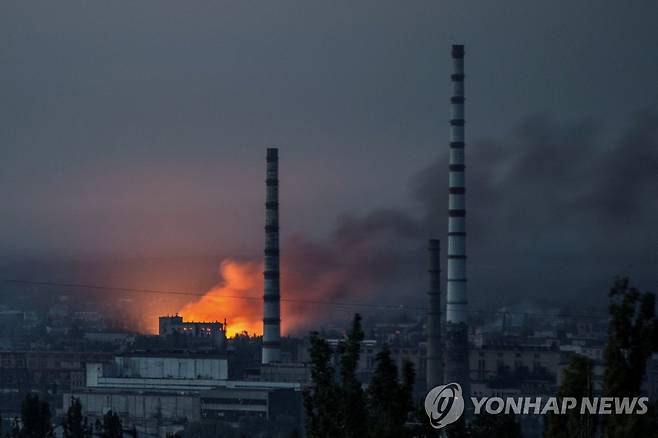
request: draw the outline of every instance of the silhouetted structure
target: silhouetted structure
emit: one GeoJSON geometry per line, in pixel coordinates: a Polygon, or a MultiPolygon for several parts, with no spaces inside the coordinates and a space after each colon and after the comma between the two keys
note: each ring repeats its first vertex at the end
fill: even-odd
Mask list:
{"type": "Polygon", "coordinates": [[[279,225],[278,202],[278,148],[267,148],[266,188],[265,243],[264,256],[265,260],[264,281],[264,298],[262,364],[280,361],[280,293],[279,250],[279,225]]]}
{"type": "Polygon", "coordinates": [[[453,73],[451,77],[453,86],[453,94],[451,98],[452,117],[450,121],[451,129],[449,176],[449,220],[447,262],[446,337],[445,351],[446,355],[445,382],[458,382],[463,387],[465,397],[469,392],[468,327],[467,315],[466,270],[465,176],[464,83],[464,45],[452,45],[453,73]]]}

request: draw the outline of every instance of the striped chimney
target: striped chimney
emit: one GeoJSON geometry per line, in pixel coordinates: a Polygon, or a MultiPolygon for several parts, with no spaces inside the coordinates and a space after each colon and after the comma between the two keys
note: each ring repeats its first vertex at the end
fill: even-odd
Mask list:
{"type": "Polygon", "coordinates": [[[262,364],[279,361],[280,357],[280,293],[279,250],[279,225],[278,202],[278,148],[267,148],[266,178],[266,198],[264,266],[264,298],[262,358],[262,364]]]}
{"type": "Polygon", "coordinates": [[[464,45],[452,45],[453,72],[452,77],[453,93],[451,99],[452,116],[450,121],[451,129],[449,168],[449,202],[447,268],[446,311],[446,358],[445,377],[446,383],[456,382],[463,386],[465,395],[468,394],[469,381],[467,309],[466,272],[465,176],[464,81],[464,45]]]}
{"type": "Polygon", "coordinates": [[[428,292],[429,304],[427,314],[427,351],[426,384],[428,390],[436,386],[443,384],[443,358],[441,334],[441,312],[440,243],[439,239],[430,239],[428,248],[429,254],[429,264],[428,268],[429,276],[429,288],[428,292]]]}

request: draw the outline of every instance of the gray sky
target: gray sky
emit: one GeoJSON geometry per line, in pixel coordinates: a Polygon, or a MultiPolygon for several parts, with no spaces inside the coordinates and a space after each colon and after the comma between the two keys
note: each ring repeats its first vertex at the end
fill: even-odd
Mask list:
{"type": "MultiPolygon", "coordinates": [[[[622,1],[465,2],[461,1],[194,1],[3,1],[0,7],[0,248],[1,256],[170,256],[212,254],[258,255],[262,245],[265,146],[276,143],[281,149],[282,231],[286,240],[294,234],[315,242],[334,232],[343,214],[361,218],[380,208],[399,210],[414,220],[427,221],[427,196],[418,196],[418,183],[447,153],[450,44],[466,44],[469,182],[480,184],[482,197],[499,182],[516,187],[528,178],[534,182],[518,202],[485,203],[481,216],[509,217],[511,207],[540,212],[525,234],[515,235],[502,219],[480,233],[515,239],[530,263],[547,253],[593,255],[605,233],[618,233],[620,225],[598,209],[554,239],[555,221],[545,218],[565,213],[541,207],[544,200],[556,197],[549,167],[543,179],[507,171],[516,163],[548,160],[584,185],[598,183],[587,203],[606,205],[605,182],[597,176],[590,155],[577,153],[583,140],[592,154],[611,149],[624,156],[622,177],[633,178],[638,160],[650,175],[656,146],[652,118],[637,123],[637,111],[658,112],[658,3],[652,0],[622,1]],[[639,124],[649,131],[643,155],[634,161],[633,143],[622,140],[639,124]],[[600,222],[610,223],[600,234],[583,235],[580,230],[600,222]],[[508,147],[495,157],[475,145],[508,147]],[[617,147],[628,143],[627,155],[617,147]]],[[[642,260],[655,267],[655,250],[635,246],[658,241],[646,215],[657,212],[651,208],[635,210],[644,224],[624,239],[626,255],[641,254],[642,260]]],[[[645,177],[632,208],[649,203],[655,207],[655,177],[645,177]]],[[[443,195],[448,172],[436,165],[436,190],[443,195]]],[[[435,213],[441,217],[448,207],[441,197],[435,213]]],[[[444,217],[428,229],[440,234],[444,217]]],[[[603,159],[603,168],[616,160],[617,155],[603,159]]],[[[468,243],[478,253],[478,240],[468,243]]]]}

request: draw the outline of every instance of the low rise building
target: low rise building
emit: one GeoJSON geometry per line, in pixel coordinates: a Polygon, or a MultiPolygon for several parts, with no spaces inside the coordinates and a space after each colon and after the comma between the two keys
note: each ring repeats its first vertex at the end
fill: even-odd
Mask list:
{"type": "Polygon", "coordinates": [[[191,353],[187,352],[157,353],[135,352],[115,356],[112,363],[88,363],[86,369],[87,388],[121,388],[125,389],[136,388],[155,391],[160,389],[167,390],[198,390],[209,389],[220,384],[228,379],[228,363],[226,357],[222,355],[210,355],[206,353],[191,353]]]}
{"type": "Polygon", "coordinates": [[[66,392],[63,396],[63,411],[67,408],[73,398],[80,399],[84,414],[93,420],[98,419],[111,410],[121,417],[126,427],[134,427],[140,432],[140,436],[162,436],[180,429],[190,422],[213,419],[235,423],[252,417],[274,422],[281,415],[294,418],[301,429],[301,382],[235,381],[228,380],[228,365],[226,357],[220,354],[180,352],[160,353],[135,352],[115,356],[111,363],[89,363],[86,367],[85,386],[74,391],[66,392]]]}
{"type": "Polygon", "coordinates": [[[298,387],[273,387],[267,385],[259,387],[246,387],[242,386],[226,387],[221,387],[201,393],[200,398],[201,417],[205,419],[218,419],[229,422],[236,422],[248,418],[258,418],[273,421],[282,416],[292,417],[301,422],[302,402],[301,392],[298,387]]]}
{"type": "Polygon", "coordinates": [[[517,392],[525,396],[554,394],[557,386],[557,376],[561,359],[560,349],[554,347],[524,346],[506,343],[491,343],[478,348],[473,347],[469,351],[470,374],[473,396],[490,396],[517,392]]]}
{"type": "Polygon", "coordinates": [[[168,337],[176,335],[185,337],[192,341],[198,340],[198,344],[208,343],[219,349],[224,349],[226,346],[226,322],[223,323],[218,321],[208,322],[184,321],[183,317],[178,315],[172,316],[163,316],[159,317],[159,336],[168,337]]]}

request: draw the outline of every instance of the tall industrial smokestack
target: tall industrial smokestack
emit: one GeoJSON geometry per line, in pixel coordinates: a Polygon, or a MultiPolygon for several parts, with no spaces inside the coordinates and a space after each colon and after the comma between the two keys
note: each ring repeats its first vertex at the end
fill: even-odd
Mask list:
{"type": "Polygon", "coordinates": [[[279,250],[279,225],[278,202],[278,148],[267,148],[266,183],[266,200],[264,266],[264,300],[263,325],[262,364],[280,361],[280,293],[279,250]]]}
{"type": "Polygon", "coordinates": [[[429,288],[428,292],[429,300],[429,305],[427,315],[427,333],[428,337],[427,348],[426,383],[428,390],[443,383],[444,372],[443,367],[443,354],[441,340],[441,301],[440,268],[440,241],[436,239],[430,239],[428,248],[429,252],[429,263],[428,267],[429,277],[429,288]]]}
{"type": "Polygon", "coordinates": [[[446,356],[445,383],[456,382],[462,386],[465,395],[468,396],[470,387],[468,344],[466,273],[465,175],[464,84],[464,45],[452,45],[453,72],[452,77],[453,93],[451,99],[452,117],[450,121],[451,129],[449,177],[449,222],[448,229],[446,321],[446,356]]]}

